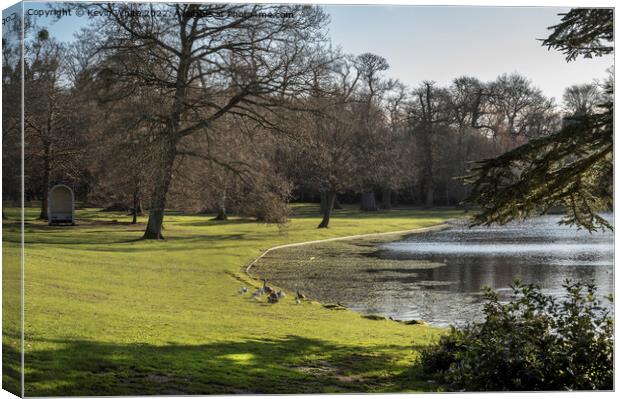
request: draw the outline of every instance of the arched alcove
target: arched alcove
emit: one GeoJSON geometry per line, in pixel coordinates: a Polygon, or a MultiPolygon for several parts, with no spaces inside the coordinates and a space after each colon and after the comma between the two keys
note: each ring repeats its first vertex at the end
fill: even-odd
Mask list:
{"type": "Polygon", "coordinates": [[[73,191],[67,185],[55,185],[49,192],[48,197],[48,216],[49,224],[74,224],[74,198],[73,191]]]}

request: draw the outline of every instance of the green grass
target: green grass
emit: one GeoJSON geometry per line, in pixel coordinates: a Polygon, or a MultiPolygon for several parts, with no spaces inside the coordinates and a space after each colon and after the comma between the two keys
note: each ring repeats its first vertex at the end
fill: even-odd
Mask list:
{"type": "MultiPolygon", "coordinates": [[[[315,301],[296,305],[291,294],[274,306],[236,294],[241,286],[260,286],[245,274],[245,265],[269,247],[280,244],[367,233],[393,231],[433,225],[460,214],[455,211],[400,211],[361,213],[351,208],[335,212],[329,229],[315,229],[320,220],[316,206],[297,206],[291,222],[282,228],[235,217],[227,222],[211,221],[209,216],[171,213],[165,219],[165,241],[140,241],[146,217],[137,225],[129,225],[130,216],[120,213],[105,213],[90,209],[77,210],[77,227],[49,227],[35,220],[26,221],[25,272],[25,392],[27,396],[71,395],[359,392],[386,392],[437,389],[424,380],[412,365],[420,348],[435,340],[443,330],[425,326],[408,326],[389,321],[368,320],[351,311],[328,310],[315,301]]],[[[4,327],[3,349],[9,356],[18,354],[18,323],[8,323],[4,327]]],[[[4,221],[4,254],[15,254],[20,244],[15,222],[4,221]]],[[[5,268],[4,276],[14,283],[17,271],[5,268]]],[[[36,218],[36,209],[28,209],[27,217],[36,218]]],[[[4,301],[10,300],[12,290],[5,291],[4,301]]]]}

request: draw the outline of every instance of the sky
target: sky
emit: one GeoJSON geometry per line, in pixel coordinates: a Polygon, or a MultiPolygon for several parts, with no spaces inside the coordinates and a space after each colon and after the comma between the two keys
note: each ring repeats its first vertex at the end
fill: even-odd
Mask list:
{"type": "Polygon", "coordinates": [[[386,58],[391,67],[386,75],[399,79],[410,86],[415,86],[428,79],[443,85],[449,84],[454,78],[464,75],[474,76],[483,81],[493,80],[502,73],[518,72],[527,77],[549,97],[554,97],[560,102],[565,88],[571,85],[589,82],[596,78],[602,80],[607,76],[606,69],[613,65],[613,55],[594,59],[581,59],[568,63],[560,52],[542,47],[539,39],[546,38],[550,32],[547,28],[559,22],[561,17],[557,15],[570,9],[543,7],[446,7],[400,6],[328,6],[327,10],[331,16],[330,33],[333,43],[342,47],[343,51],[354,54],[369,52],[375,53],[386,58]]]}
{"type": "MultiPolygon", "coordinates": [[[[591,59],[581,59],[568,63],[560,52],[542,47],[539,40],[548,36],[550,32],[547,28],[559,22],[561,17],[557,13],[568,12],[567,8],[545,7],[478,7],[448,6],[330,5],[324,7],[330,16],[329,34],[333,44],[341,47],[344,52],[357,55],[368,51],[385,57],[391,66],[385,76],[398,79],[413,88],[425,80],[432,80],[441,85],[448,85],[454,78],[465,75],[473,76],[488,82],[503,73],[518,72],[527,77],[549,97],[554,97],[559,104],[565,88],[571,85],[590,82],[594,79],[603,80],[607,74],[606,69],[613,65],[613,56],[591,59]]],[[[62,40],[69,40],[74,32],[86,23],[86,19],[73,16],[64,18],[50,28],[50,33],[62,40]]],[[[42,9],[47,8],[42,4],[30,3],[30,7],[42,9]]],[[[46,25],[45,19],[39,19],[40,25],[46,25]]]]}

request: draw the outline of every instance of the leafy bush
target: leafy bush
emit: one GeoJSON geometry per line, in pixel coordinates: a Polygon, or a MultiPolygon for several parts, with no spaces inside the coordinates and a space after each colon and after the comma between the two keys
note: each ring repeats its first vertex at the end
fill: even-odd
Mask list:
{"type": "Polygon", "coordinates": [[[462,329],[452,328],[449,334],[441,338],[439,343],[422,352],[421,360],[424,371],[445,382],[450,389],[471,391],[506,390],[590,390],[613,389],[613,319],[596,296],[596,287],[591,284],[575,283],[567,280],[564,285],[567,295],[560,299],[541,293],[539,287],[532,285],[524,285],[517,281],[512,286],[513,296],[511,301],[504,304],[500,302],[497,294],[489,289],[485,290],[484,322],[470,324],[462,329]]]}

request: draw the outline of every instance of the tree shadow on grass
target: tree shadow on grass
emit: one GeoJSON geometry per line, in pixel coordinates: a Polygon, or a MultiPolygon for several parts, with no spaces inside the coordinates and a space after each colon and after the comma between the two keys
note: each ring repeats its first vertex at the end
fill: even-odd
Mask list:
{"type": "MultiPolygon", "coordinates": [[[[197,220],[193,219],[188,221],[175,221],[175,225],[180,226],[205,227],[211,226],[226,225],[251,224],[261,224],[256,219],[241,217],[231,217],[227,220],[214,220],[212,216],[210,216],[203,220],[197,220]]],[[[203,215],[197,215],[200,216],[205,216],[203,215]]]]}
{"type": "MultiPolygon", "coordinates": [[[[391,210],[381,210],[364,212],[356,208],[347,208],[339,210],[333,210],[331,216],[334,219],[368,219],[379,218],[383,219],[424,218],[433,218],[444,219],[447,217],[457,217],[463,214],[460,210],[451,208],[447,209],[422,209],[402,208],[404,209],[395,208],[391,210]]],[[[296,209],[290,219],[319,219],[322,217],[317,204],[316,208],[311,206],[296,209]]]]}
{"type": "Polygon", "coordinates": [[[340,346],[325,341],[297,336],[287,336],[282,338],[264,339],[249,339],[238,342],[219,342],[202,345],[180,345],[172,343],[160,346],[145,344],[116,344],[85,341],[47,342],[59,348],[26,353],[26,396],[112,395],[221,394],[245,393],[278,394],[333,392],[391,392],[435,389],[422,381],[417,367],[397,362],[390,350],[401,349],[413,350],[417,348],[340,346]]]}
{"type": "Polygon", "coordinates": [[[101,243],[92,243],[88,250],[103,252],[118,253],[165,252],[184,252],[195,249],[200,248],[201,246],[209,248],[210,250],[225,249],[230,247],[230,242],[242,240],[247,243],[247,240],[244,234],[224,234],[220,235],[216,234],[197,234],[190,236],[172,236],[161,241],[147,240],[138,239],[133,241],[126,241],[125,243],[137,242],[145,245],[127,246],[116,246],[96,245],[101,243]]]}
{"type": "MultiPolygon", "coordinates": [[[[132,252],[171,251],[185,251],[194,247],[199,244],[213,248],[213,242],[226,242],[245,239],[245,234],[181,234],[173,229],[168,237],[164,229],[164,241],[142,240],[144,227],[139,225],[133,225],[129,228],[122,224],[113,224],[108,228],[103,227],[108,223],[83,226],[49,226],[42,224],[25,224],[25,241],[26,247],[40,244],[72,247],[79,246],[84,250],[112,252],[132,252]],[[121,245],[124,244],[141,244],[145,245],[121,245]]],[[[2,241],[21,245],[21,236],[18,230],[10,230],[11,234],[4,234],[2,241]]]]}
{"type": "Polygon", "coordinates": [[[13,346],[2,343],[2,389],[12,393],[17,396],[21,396],[21,352],[15,349],[13,346]]]}
{"type": "MultiPolygon", "coordinates": [[[[24,228],[24,240],[26,245],[35,244],[69,245],[112,244],[119,244],[135,242],[140,240],[144,227],[129,228],[124,224],[106,223],[81,226],[50,226],[40,223],[25,223],[24,228]],[[109,225],[107,229],[101,227],[109,225]],[[123,228],[119,229],[114,229],[118,226],[123,228]]],[[[3,223],[3,242],[7,242],[21,244],[21,227],[19,223],[3,223]]]]}

